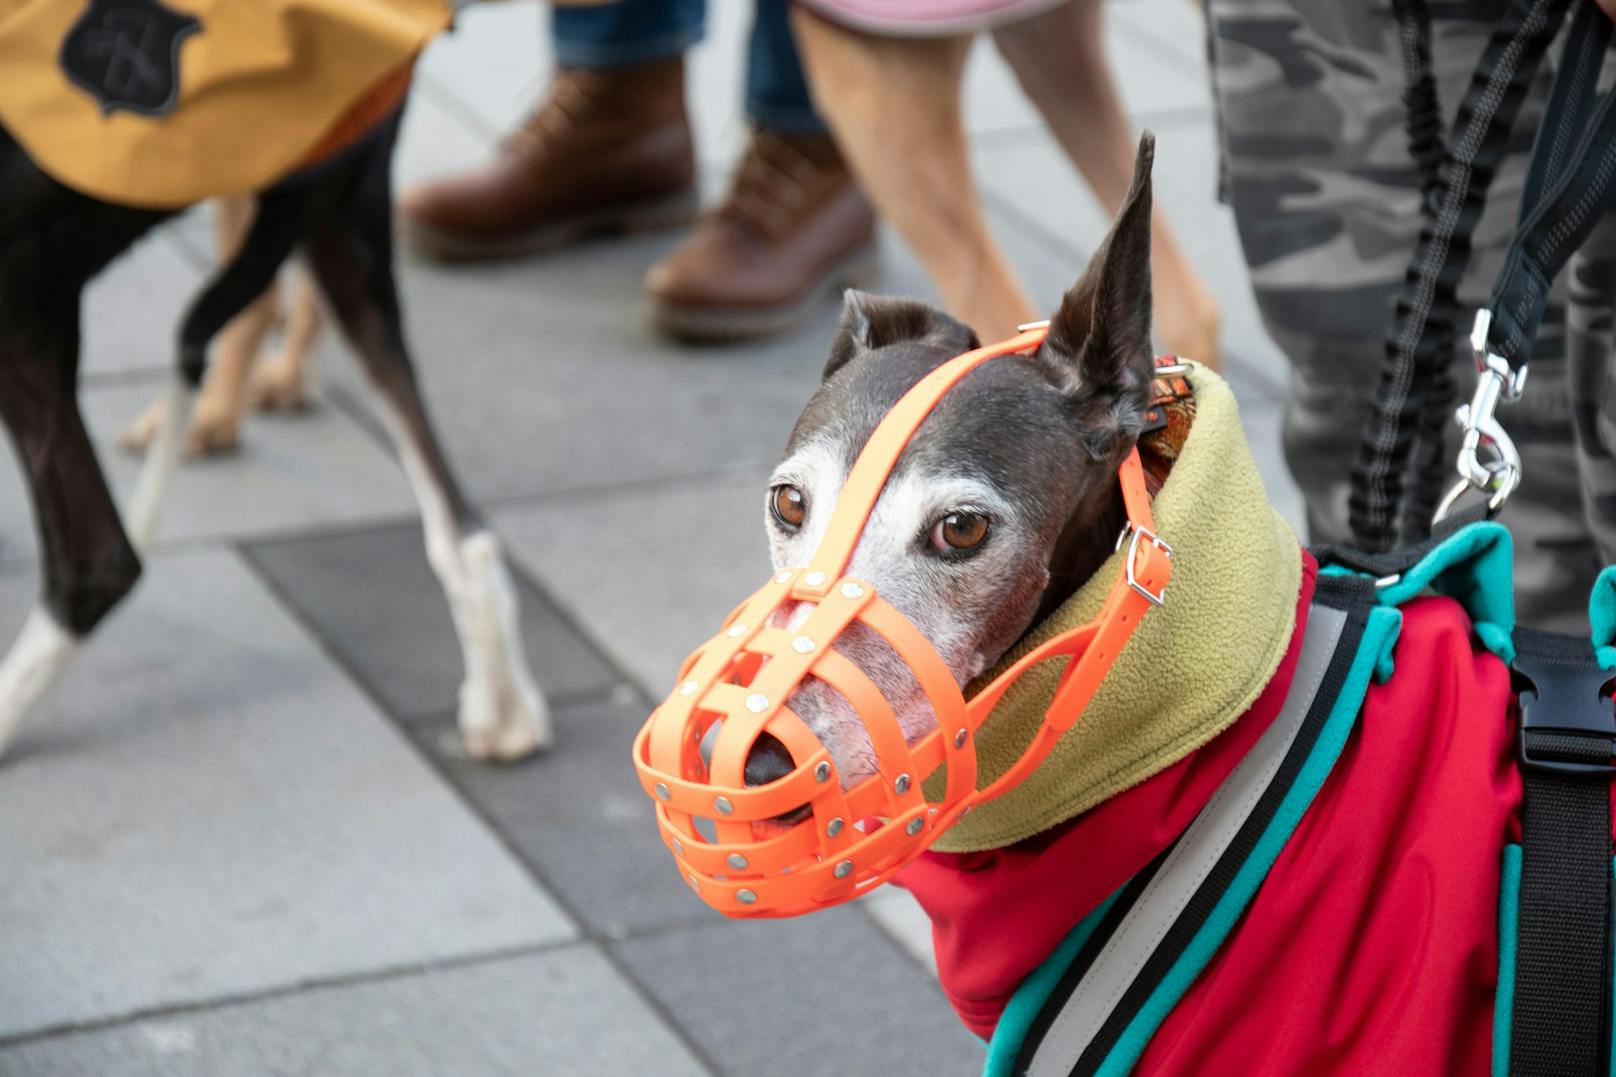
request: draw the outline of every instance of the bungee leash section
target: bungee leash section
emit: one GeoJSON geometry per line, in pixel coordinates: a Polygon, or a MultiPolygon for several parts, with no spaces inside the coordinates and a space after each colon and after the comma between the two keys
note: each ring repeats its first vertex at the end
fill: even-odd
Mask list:
{"type": "Polygon", "coordinates": [[[1387,346],[1371,419],[1355,470],[1349,505],[1354,541],[1367,551],[1387,550],[1399,541],[1419,542],[1472,490],[1486,496],[1486,515],[1496,514],[1523,478],[1520,457],[1497,417],[1498,406],[1518,399],[1525,388],[1527,361],[1546,307],[1550,284],[1606,211],[1616,171],[1616,114],[1611,94],[1597,95],[1598,75],[1611,37],[1611,21],[1589,0],[1515,0],[1498,22],[1457,113],[1453,135],[1445,140],[1430,64],[1430,19],[1425,0],[1394,0],[1407,60],[1410,152],[1421,169],[1426,193],[1425,221],[1387,346]],[[1464,431],[1457,466],[1460,479],[1438,502],[1443,436],[1453,393],[1450,364],[1461,314],[1457,293],[1493,175],[1504,157],[1514,122],[1542,56],[1574,5],[1564,52],[1534,146],[1514,239],[1487,307],[1477,312],[1470,337],[1479,380],[1471,400],[1455,417],[1464,431]]]}

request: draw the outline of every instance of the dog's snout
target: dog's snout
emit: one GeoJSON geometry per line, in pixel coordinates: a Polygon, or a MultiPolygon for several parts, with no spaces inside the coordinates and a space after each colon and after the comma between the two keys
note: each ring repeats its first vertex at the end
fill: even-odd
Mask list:
{"type": "Polygon", "coordinates": [[[750,787],[766,784],[789,774],[794,768],[794,763],[784,744],[771,734],[764,732],[758,738],[748,754],[744,770],[746,785],[750,787]]]}

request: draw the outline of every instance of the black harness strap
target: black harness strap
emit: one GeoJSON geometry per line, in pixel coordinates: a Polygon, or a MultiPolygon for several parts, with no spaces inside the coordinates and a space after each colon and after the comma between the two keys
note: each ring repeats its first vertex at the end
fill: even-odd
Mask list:
{"type": "Polygon", "coordinates": [[[1517,922],[1517,951],[1509,1062],[1511,1077],[1566,1077],[1607,1073],[1610,1065],[1610,907],[1612,888],[1609,785],[1616,758],[1616,714],[1605,688],[1616,674],[1600,669],[1588,641],[1519,628],[1514,636],[1517,653],[1512,667],[1520,694],[1519,755],[1524,786],[1523,859],[1517,922]]]}

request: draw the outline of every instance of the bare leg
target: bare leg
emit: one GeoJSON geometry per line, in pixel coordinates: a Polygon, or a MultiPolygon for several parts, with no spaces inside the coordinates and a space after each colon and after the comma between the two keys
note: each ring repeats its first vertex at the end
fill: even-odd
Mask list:
{"type": "MultiPolygon", "coordinates": [[[[1137,140],[1119,99],[1106,56],[1102,34],[1102,0],[1075,0],[994,32],[996,43],[1051,129],[1109,214],[1116,213],[1129,186],[1137,140]]],[[[1158,202],[1153,221],[1152,256],[1156,330],[1167,350],[1217,367],[1220,363],[1218,307],[1183,253],[1158,202]]]]}
{"type": "Polygon", "coordinates": [[[351,198],[315,223],[307,242],[307,261],[336,318],[386,405],[383,414],[420,505],[429,560],[443,585],[463,651],[466,674],[460,693],[459,724],[466,752],[475,759],[516,760],[550,744],[553,738],[548,712],[528,665],[519,629],[516,594],[496,536],[475,517],[459,491],[426,415],[404,340],[392,267],[391,206],[388,176],[391,138],[379,139],[351,198]]]}
{"type": "Polygon", "coordinates": [[[323,327],[324,319],[313,282],[306,274],[298,273],[294,278],[279,350],[256,365],[248,386],[249,399],[255,409],[268,411],[296,411],[306,407],[313,349],[323,327]]]}
{"type": "MultiPolygon", "coordinates": [[[[210,455],[229,451],[238,444],[248,376],[265,339],[280,315],[277,281],[272,277],[267,288],[219,333],[201,390],[196,399],[194,414],[183,440],[187,456],[210,455]]],[[[220,264],[228,263],[241,248],[256,214],[256,200],[251,196],[232,196],[215,200],[215,239],[220,264]]],[[[165,419],[166,397],[160,397],[149,404],[121,433],[119,443],[127,451],[142,452],[152,443],[165,419]]]]}
{"type": "Polygon", "coordinates": [[[851,32],[799,9],[793,11],[793,25],[818,109],[827,120],[864,191],[919,256],[951,311],[989,340],[1012,336],[1017,325],[1038,316],[987,226],[972,177],[960,103],[960,86],[969,37],[919,40],[877,37],[851,32]]]}

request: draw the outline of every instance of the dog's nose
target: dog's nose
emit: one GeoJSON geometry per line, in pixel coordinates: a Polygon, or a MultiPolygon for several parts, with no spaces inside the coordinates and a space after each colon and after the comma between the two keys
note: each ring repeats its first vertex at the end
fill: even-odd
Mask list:
{"type": "Polygon", "coordinates": [[[748,754],[744,770],[746,786],[763,785],[787,775],[794,769],[794,763],[784,744],[771,734],[765,732],[760,734],[748,754]]]}

